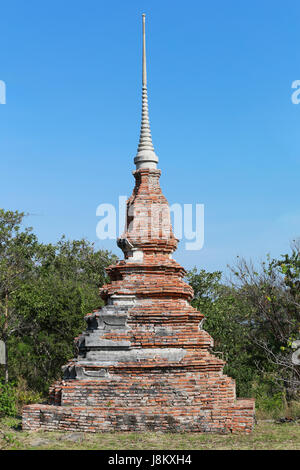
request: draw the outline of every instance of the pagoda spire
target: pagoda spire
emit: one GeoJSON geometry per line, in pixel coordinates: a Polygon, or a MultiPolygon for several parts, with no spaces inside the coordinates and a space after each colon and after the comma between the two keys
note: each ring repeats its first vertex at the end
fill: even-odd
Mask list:
{"type": "Polygon", "coordinates": [[[150,127],[148,105],[147,82],[146,57],[146,53],[145,14],[142,15],[143,37],[142,69],[142,112],[141,123],[140,136],[136,158],[135,156],[134,161],[137,170],[141,168],[156,169],[157,167],[158,158],[154,151],[152,140],[150,127]]]}
{"type": "Polygon", "coordinates": [[[124,251],[124,258],[105,268],[110,280],[100,288],[100,295],[106,304],[85,316],[87,327],[75,340],[77,355],[62,367],[64,379],[54,382],[50,389],[49,404],[30,404],[23,408],[23,430],[103,432],[182,432],[250,433],[254,426],[255,414],[254,399],[236,399],[235,381],[222,373],[226,362],[212,354],[213,338],[202,327],[204,315],[191,305],[194,293],[192,287],[183,280],[187,272],[172,257],[178,242],[172,231],[168,201],[162,193],[159,182],[161,171],[156,168],[157,159],[152,144],[148,115],[145,44],[145,15],[143,15],[143,98],[141,136],[136,161],[137,169],[133,173],[135,180],[135,187],[127,202],[125,231],[118,240],[118,246],[124,251]]]}

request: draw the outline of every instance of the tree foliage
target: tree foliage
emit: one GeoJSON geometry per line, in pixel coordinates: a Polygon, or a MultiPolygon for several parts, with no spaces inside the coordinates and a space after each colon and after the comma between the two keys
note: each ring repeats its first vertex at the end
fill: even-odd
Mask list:
{"type": "MultiPolygon", "coordinates": [[[[235,266],[231,268],[234,278],[235,287],[238,298],[242,299],[249,308],[251,326],[249,330],[249,335],[256,349],[260,350],[263,355],[265,367],[275,371],[273,375],[278,384],[283,386],[288,399],[298,397],[300,386],[300,369],[291,360],[293,340],[300,337],[300,261],[299,246],[296,242],[292,247],[291,253],[283,255],[278,259],[272,259],[268,256],[266,261],[262,262],[260,267],[257,271],[252,263],[248,263],[242,258],[235,266]]],[[[263,363],[259,366],[263,369],[263,363]]]]}
{"type": "MultiPolygon", "coordinates": [[[[36,236],[32,233],[31,228],[21,229],[21,224],[25,213],[0,210],[0,337],[6,345],[6,353],[7,351],[7,342],[12,335],[20,333],[24,325],[23,319],[13,301],[13,296],[16,294],[30,274],[34,266],[36,249],[38,243],[36,236]]],[[[8,382],[8,372],[7,359],[6,357],[5,376],[5,381],[8,382]]]]}
{"type": "Polygon", "coordinates": [[[25,378],[29,386],[37,390],[46,391],[50,382],[59,376],[61,366],[73,356],[73,340],[84,328],[84,315],[100,306],[99,287],[107,280],[105,269],[116,258],[109,251],[95,250],[94,245],[86,240],[69,241],[64,236],[55,244],[40,244],[30,228],[22,227],[24,213],[0,211],[0,293],[1,304],[0,337],[6,342],[8,354],[7,368],[12,379],[25,378]]]}

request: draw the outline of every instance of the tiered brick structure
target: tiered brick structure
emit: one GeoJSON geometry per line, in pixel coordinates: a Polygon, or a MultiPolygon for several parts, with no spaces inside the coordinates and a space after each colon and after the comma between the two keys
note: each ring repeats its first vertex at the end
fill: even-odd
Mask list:
{"type": "Polygon", "coordinates": [[[204,315],[189,305],[193,295],[192,288],[182,280],[186,271],[171,257],[178,241],[173,235],[168,204],[161,191],[159,182],[160,170],[156,169],[157,158],[152,145],[148,114],[145,61],[145,50],[144,46],[143,63],[143,106],[141,135],[138,153],[135,159],[138,168],[134,173],[136,184],[132,195],[127,202],[127,216],[125,232],[117,243],[124,253],[124,259],[109,267],[108,272],[111,282],[101,288],[101,295],[106,303],[104,307],[86,316],[87,330],[77,339],[78,357],[64,366],[64,379],[51,386],[49,405],[30,405],[23,408],[23,429],[103,431],[145,431],[150,430],[208,432],[252,431],[254,419],[254,402],[250,399],[235,400],[235,381],[222,373],[225,363],[210,352],[213,342],[209,334],[201,328],[204,315]]]}

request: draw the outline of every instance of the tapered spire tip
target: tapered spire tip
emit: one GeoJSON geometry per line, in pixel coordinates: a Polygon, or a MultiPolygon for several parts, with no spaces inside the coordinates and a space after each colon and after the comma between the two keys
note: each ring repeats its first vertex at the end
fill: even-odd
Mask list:
{"type": "Polygon", "coordinates": [[[142,64],[142,113],[141,124],[140,137],[137,154],[134,160],[137,169],[141,168],[145,168],[156,169],[157,167],[158,158],[154,151],[151,134],[149,118],[148,106],[147,83],[146,55],[146,44],[145,21],[145,16],[144,12],[142,15],[143,31],[143,41],[142,64]]]}

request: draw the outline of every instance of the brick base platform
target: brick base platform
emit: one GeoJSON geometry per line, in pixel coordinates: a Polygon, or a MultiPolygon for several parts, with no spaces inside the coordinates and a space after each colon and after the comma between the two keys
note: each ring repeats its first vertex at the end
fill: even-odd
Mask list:
{"type": "Polygon", "coordinates": [[[214,432],[218,433],[241,432],[250,433],[253,428],[253,400],[241,399],[227,409],[207,408],[200,409],[196,406],[189,406],[184,408],[170,407],[134,407],[118,408],[86,406],[68,407],[45,405],[29,405],[24,407],[23,414],[23,430],[68,431],[101,432],[128,431],[133,432],[159,431],[168,432],[214,432]]]}

